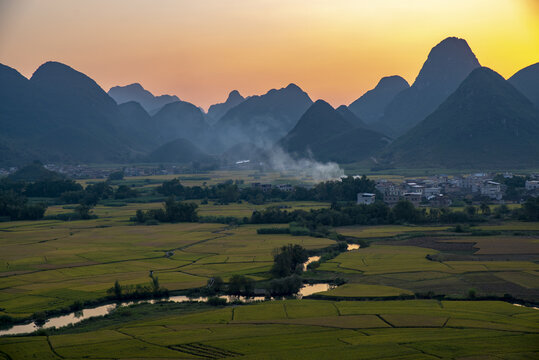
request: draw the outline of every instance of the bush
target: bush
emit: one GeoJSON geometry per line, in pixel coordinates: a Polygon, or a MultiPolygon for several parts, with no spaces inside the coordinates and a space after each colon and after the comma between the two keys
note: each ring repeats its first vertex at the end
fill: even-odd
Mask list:
{"type": "Polygon", "coordinates": [[[197,209],[198,206],[194,203],[183,203],[175,200],[170,196],[165,203],[165,208],[149,210],[145,212],[141,210],[137,210],[135,216],[130,218],[131,221],[139,223],[146,223],[152,220],[160,222],[169,222],[173,223],[180,222],[194,222],[198,220],[197,209]]]}
{"type": "Polygon", "coordinates": [[[227,300],[223,298],[215,297],[209,297],[207,300],[207,304],[211,305],[212,306],[224,306],[227,304],[227,300]]]}
{"type": "Polygon", "coordinates": [[[260,228],[258,229],[257,230],[257,234],[290,234],[290,232],[291,232],[289,228],[260,228]]]}
{"type": "Polygon", "coordinates": [[[231,295],[242,295],[249,296],[253,294],[254,290],[254,282],[253,280],[242,275],[233,275],[229,281],[227,292],[231,295]]]}
{"type": "Polygon", "coordinates": [[[308,259],[308,254],[306,249],[299,245],[288,244],[278,249],[274,250],[274,264],[271,270],[272,275],[277,278],[287,277],[293,274],[300,274],[303,270],[303,265],[308,259]]]}
{"type": "Polygon", "coordinates": [[[272,296],[283,296],[292,295],[298,293],[301,288],[303,284],[302,279],[298,275],[294,274],[294,275],[289,276],[278,279],[274,279],[270,281],[269,287],[269,291],[272,296]]]}

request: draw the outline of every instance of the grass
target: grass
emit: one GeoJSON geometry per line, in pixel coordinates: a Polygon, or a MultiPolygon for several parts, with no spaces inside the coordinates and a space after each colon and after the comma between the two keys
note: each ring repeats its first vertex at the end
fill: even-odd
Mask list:
{"type": "Polygon", "coordinates": [[[481,225],[474,227],[475,229],[486,230],[510,231],[539,231],[539,222],[504,222],[500,224],[491,224],[481,225]]]}
{"type": "Polygon", "coordinates": [[[479,248],[475,254],[481,255],[502,254],[539,254],[539,236],[490,236],[480,237],[482,236],[468,237],[465,236],[452,239],[444,240],[444,242],[462,242],[466,243],[473,242],[475,248],[479,248]]]}
{"type": "Polygon", "coordinates": [[[465,236],[420,237],[418,243],[407,240],[390,241],[390,245],[382,240],[358,251],[342,253],[338,256],[321,264],[318,270],[334,276],[344,276],[349,284],[327,292],[331,296],[367,297],[372,295],[360,295],[363,290],[368,294],[368,286],[375,286],[373,296],[397,296],[404,293],[439,294],[460,298],[467,297],[469,289],[474,289],[478,296],[504,296],[508,294],[527,301],[538,302],[537,291],[539,287],[539,264],[533,250],[536,246],[536,238],[527,236],[516,237],[511,236],[469,237],[465,236]],[[468,243],[473,242],[478,250],[474,255],[471,246],[462,251],[459,247],[453,254],[448,246],[457,245],[461,242],[468,243]],[[403,290],[399,293],[379,291],[386,286],[403,290]],[[444,251],[420,246],[439,246],[444,251]],[[442,260],[437,261],[429,260],[433,255],[442,260]]]}
{"type": "Polygon", "coordinates": [[[378,238],[391,237],[402,234],[411,233],[440,232],[451,228],[448,226],[415,226],[393,225],[384,225],[382,226],[348,226],[335,228],[336,232],[342,235],[360,238],[378,238]]]}
{"type": "Polygon", "coordinates": [[[351,283],[342,285],[328,291],[320,293],[320,295],[338,297],[389,297],[403,295],[412,295],[413,293],[408,290],[401,289],[393,287],[380,285],[372,285],[351,283]]]}
{"type": "MultiPolygon", "coordinates": [[[[193,359],[241,356],[245,359],[325,359],[329,358],[350,359],[522,358],[537,358],[539,351],[539,311],[498,301],[452,301],[420,300],[351,301],[352,298],[391,297],[407,294],[432,292],[463,298],[472,287],[478,296],[510,294],[536,303],[539,279],[537,223],[506,222],[480,225],[478,229],[503,231],[497,236],[469,236],[447,232],[448,226],[363,226],[338,228],[338,232],[347,236],[376,240],[369,246],[356,251],[342,253],[306,275],[318,279],[344,278],[348,283],[323,293],[329,300],[288,300],[213,308],[206,304],[143,304],[121,309],[104,318],[91,319],[73,327],[49,331],[47,336],[0,337],[0,359],[38,358],[43,359],[178,358],[193,359]],[[436,255],[444,261],[430,261],[427,255],[436,255]],[[412,239],[414,233],[422,233],[424,237],[412,239]],[[462,243],[474,243],[475,249],[462,243]]],[[[311,251],[334,244],[333,240],[283,234],[257,235],[255,226],[230,227],[222,224],[164,224],[157,226],[137,226],[128,221],[136,210],[162,207],[161,203],[126,204],[122,206],[98,206],[93,210],[100,218],[86,221],[28,221],[0,223],[0,313],[22,318],[38,311],[61,308],[80,300],[101,298],[117,279],[125,285],[148,284],[150,269],[159,277],[161,285],[171,290],[183,290],[203,286],[209,277],[218,275],[226,279],[233,274],[242,274],[257,280],[266,280],[274,248],[290,243],[300,244],[311,251]],[[174,251],[172,256],[165,256],[166,251],[174,251]]],[[[124,180],[150,191],[161,180],[180,176],[185,185],[213,184],[228,179],[242,179],[246,187],[251,182],[310,182],[276,173],[231,172],[156,177],[148,182],[142,178],[124,180]]],[[[227,205],[201,204],[199,209],[202,216],[249,216],[254,210],[273,205],[288,205],[290,210],[326,207],[326,203],[306,202],[289,202],[260,205],[237,203],[227,205]]],[[[73,212],[70,208],[51,206],[46,214],[73,212]]]]}
{"type": "Polygon", "coordinates": [[[376,244],[356,252],[346,252],[331,260],[322,264],[319,269],[329,271],[374,274],[397,273],[420,271],[452,272],[452,269],[442,263],[430,261],[426,259],[426,255],[436,253],[435,250],[411,246],[398,246],[378,245],[376,244]]]}
{"type": "Polygon", "coordinates": [[[430,300],[338,302],[313,300],[289,300],[215,309],[207,309],[196,304],[163,304],[158,307],[146,304],[130,307],[130,317],[112,315],[106,318],[91,320],[76,327],[54,332],[48,336],[0,338],[0,353],[15,358],[83,358],[179,358],[194,359],[223,356],[240,356],[247,359],[303,358],[326,359],[338,354],[340,359],[413,359],[452,358],[456,355],[472,357],[534,358],[539,351],[539,327],[536,322],[524,317],[536,315],[536,310],[516,307],[502,302],[439,302],[430,300]]]}
{"type": "MultiPolygon", "coordinates": [[[[34,312],[62,308],[78,300],[91,300],[103,297],[116,280],[125,285],[149,284],[150,269],[160,280],[160,284],[170,290],[181,290],[203,286],[209,277],[219,275],[225,279],[234,274],[249,275],[268,271],[272,264],[272,250],[288,243],[300,244],[308,249],[322,248],[335,243],[330,239],[291,236],[286,234],[257,236],[256,232],[257,226],[245,226],[229,229],[226,225],[193,223],[165,224],[157,226],[135,226],[127,222],[128,215],[132,215],[134,208],[130,205],[126,207],[95,208],[100,217],[94,220],[65,222],[56,221],[12,222],[0,223],[1,240],[0,273],[2,284],[0,291],[0,313],[18,317],[28,316],[34,312]],[[165,252],[174,250],[174,256],[166,257],[165,252]]],[[[261,278],[253,275],[256,280],[261,278]]]]}

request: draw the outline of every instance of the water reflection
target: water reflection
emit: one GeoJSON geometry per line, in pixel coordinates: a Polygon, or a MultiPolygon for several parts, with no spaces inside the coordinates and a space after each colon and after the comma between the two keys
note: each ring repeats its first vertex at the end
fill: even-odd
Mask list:
{"type": "MultiPolygon", "coordinates": [[[[186,296],[172,296],[167,299],[136,301],[131,301],[105,305],[93,308],[84,309],[70,314],[51,318],[41,327],[33,323],[21,325],[17,325],[5,330],[0,330],[0,336],[9,335],[14,335],[30,333],[42,328],[46,329],[51,328],[58,328],[78,323],[86,319],[94,317],[104,316],[108,314],[118,307],[129,306],[138,303],[149,303],[154,304],[159,301],[167,300],[178,303],[187,302],[205,302],[209,299],[206,297],[191,298],[186,296]]],[[[305,284],[295,297],[299,299],[316,293],[330,290],[333,286],[326,283],[318,284],[305,284]]],[[[250,297],[238,296],[224,295],[219,297],[227,300],[228,303],[238,301],[246,303],[270,300],[277,300],[281,298],[268,298],[261,296],[250,297]]],[[[320,256],[311,256],[303,265],[305,271],[309,264],[320,260],[320,256]]],[[[348,244],[347,251],[358,250],[361,246],[357,244],[348,244]]]]}
{"type": "Polygon", "coordinates": [[[5,330],[0,330],[0,336],[7,335],[13,335],[29,333],[33,332],[41,328],[47,329],[57,327],[57,328],[77,323],[85,319],[93,317],[106,315],[116,308],[117,304],[110,304],[92,308],[86,309],[65,315],[51,318],[41,327],[38,326],[34,323],[13,326],[12,328],[5,330]]]}
{"type": "Polygon", "coordinates": [[[307,271],[307,267],[310,263],[314,262],[319,261],[321,257],[319,256],[311,256],[313,257],[309,257],[307,261],[304,263],[303,264],[303,270],[306,271],[307,271]]]}
{"type": "MultiPolygon", "coordinates": [[[[9,335],[15,335],[31,333],[43,327],[43,329],[58,328],[78,323],[86,319],[95,317],[104,316],[108,314],[119,307],[123,307],[141,303],[147,303],[154,304],[160,301],[169,301],[177,303],[190,302],[206,302],[209,297],[197,297],[193,298],[185,296],[172,296],[166,299],[135,301],[130,301],[113,304],[109,304],[93,308],[90,308],[64,315],[50,318],[42,327],[40,327],[33,323],[21,325],[17,325],[5,330],[0,330],[0,336],[9,335]]],[[[318,292],[326,291],[330,289],[332,285],[326,284],[305,284],[296,296],[296,298],[300,299],[318,292]]],[[[271,300],[278,300],[283,298],[268,298],[261,296],[249,297],[241,296],[223,295],[218,297],[224,299],[229,303],[238,301],[246,303],[271,300]]]]}
{"type": "Polygon", "coordinates": [[[539,310],[539,307],[526,306],[521,304],[515,303],[511,304],[518,307],[523,307],[530,308],[535,310],[539,310]]]}

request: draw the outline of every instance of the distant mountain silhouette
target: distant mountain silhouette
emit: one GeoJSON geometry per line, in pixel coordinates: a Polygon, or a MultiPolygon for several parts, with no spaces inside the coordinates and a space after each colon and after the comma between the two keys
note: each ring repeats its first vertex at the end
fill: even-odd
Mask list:
{"type": "Polygon", "coordinates": [[[0,98],[1,120],[9,125],[3,128],[2,137],[9,141],[1,141],[14,153],[19,153],[22,158],[29,157],[51,161],[78,161],[93,162],[126,160],[136,151],[117,130],[114,124],[119,115],[116,103],[90,78],[66,65],[56,62],[47,62],[37,69],[29,81],[3,66],[2,75],[11,81],[1,83],[2,93],[11,92],[10,96],[0,98]]]}
{"type": "Polygon", "coordinates": [[[514,87],[522,93],[530,100],[534,103],[537,108],[539,108],[539,62],[522,69],[516,73],[511,77],[508,80],[514,87]]]}
{"type": "Polygon", "coordinates": [[[530,101],[497,73],[487,68],[478,68],[471,73],[453,94],[439,106],[437,110],[392,144],[385,155],[385,159],[399,166],[418,167],[463,168],[469,169],[510,168],[529,166],[535,167],[539,165],[539,112],[530,101]]]}
{"type": "Polygon", "coordinates": [[[410,87],[406,80],[399,76],[388,76],[381,79],[374,89],[368,91],[348,106],[353,113],[367,123],[372,123],[383,117],[385,109],[398,93],[410,87]]]}
{"type": "Polygon", "coordinates": [[[147,151],[154,148],[160,144],[159,131],[155,119],[149,115],[139,102],[130,101],[119,105],[118,106],[120,116],[115,123],[116,128],[133,142],[139,144],[141,148],[147,151]]]}
{"type": "Polygon", "coordinates": [[[481,66],[465,40],[449,36],[433,48],[430,52],[427,59],[415,81],[411,87],[400,92],[389,104],[384,111],[384,116],[375,125],[382,130],[389,131],[393,137],[401,135],[424,119],[428,115],[432,113],[450,94],[454,92],[471,71],[481,66]]]}
{"type": "Polygon", "coordinates": [[[179,138],[166,143],[153,151],[148,156],[148,161],[153,162],[183,163],[189,163],[194,161],[201,162],[207,162],[212,160],[212,158],[201,150],[190,141],[184,138],[179,138]]]}
{"type": "Polygon", "coordinates": [[[46,169],[40,161],[35,161],[22,167],[12,174],[7,177],[8,180],[13,181],[27,181],[25,182],[43,181],[60,180],[65,179],[65,176],[59,173],[46,169]]]}
{"type": "Polygon", "coordinates": [[[252,96],[228,111],[215,125],[216,133],[220,134],[223,142],[228,146],[243,142],[253,142],[259,146],[268,147],[288,132],[312,103],[308,95],[296,85],[292,84],[279,90],[273,89],[261,96],[252,96]]]}
{"type": "Polygon", "coordinates": [[[148,113],[153,115],[162,108],[166,104],[180,100],[176,95],[168,95],[154,96],[150,91],[146,90],[138,83],[134,83],[129,85],[112,87],[107,93],[119,104],[125,103],[131,101],[135,101],[142,105],[142,106],[148,113]]]}
{"type": "Polygon", "coordinates": [[[361,160],[375,153],[387,145],[388,140],[384,135],[368,129],[358,127],[345,120],[341,113],[322,100],[317,100],[304,114],[293,129],[277,144],[293,156],[298,157],[312,156],[316,159],[322,161],[352,162],[361,160]]]}
{"type": "Polygon", "coordinates": [[[153,116],[153,118],[158,129],[159,140],[162,144],[179,138],[188,139],[200,145],[201,140],[208,135],[210,128],[204,119],[204,116],[199,108],[192,104],[185,101],[177,101],[166,105],[153,116]]]}
{"type": "Polygon", "coordinates": [[[336,110],[346,121],[353,125],[357,127],[361,127],[366,128],[367,124],[350,110],[349,107],[348,107],[344,105],[340,105],[336,110]]]}
{"type": "Polygon", "coordinates": [[[37,114],[34,108],[35,98],[30,81],[13,68],[0,64],[0,124],[2,131],[0,131],[0,139],[4,138],[3,141],[7,141],[12,138],[21,137],[31,131],[36,131],[37,114]]]}
{"type": "Polygon", "coordinates": [[[223,103],[214,104],[209,107],[206,119],[211,125],[219,121],[222,117],[227,111],[243,102],[246,99],[236,90],[234,90],[229,93],[227,100],[223,103]]]}

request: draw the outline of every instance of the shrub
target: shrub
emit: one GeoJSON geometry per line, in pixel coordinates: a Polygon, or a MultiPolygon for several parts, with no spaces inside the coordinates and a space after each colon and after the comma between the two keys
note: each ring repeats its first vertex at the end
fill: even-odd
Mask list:
{"type": "Polygon", "coordinates": [[[223,298],[217,297],[209,297],[207,300],[207,304],[211,305],[212,306],[223,306],[227,304],[227,300],[223,298]]]}

